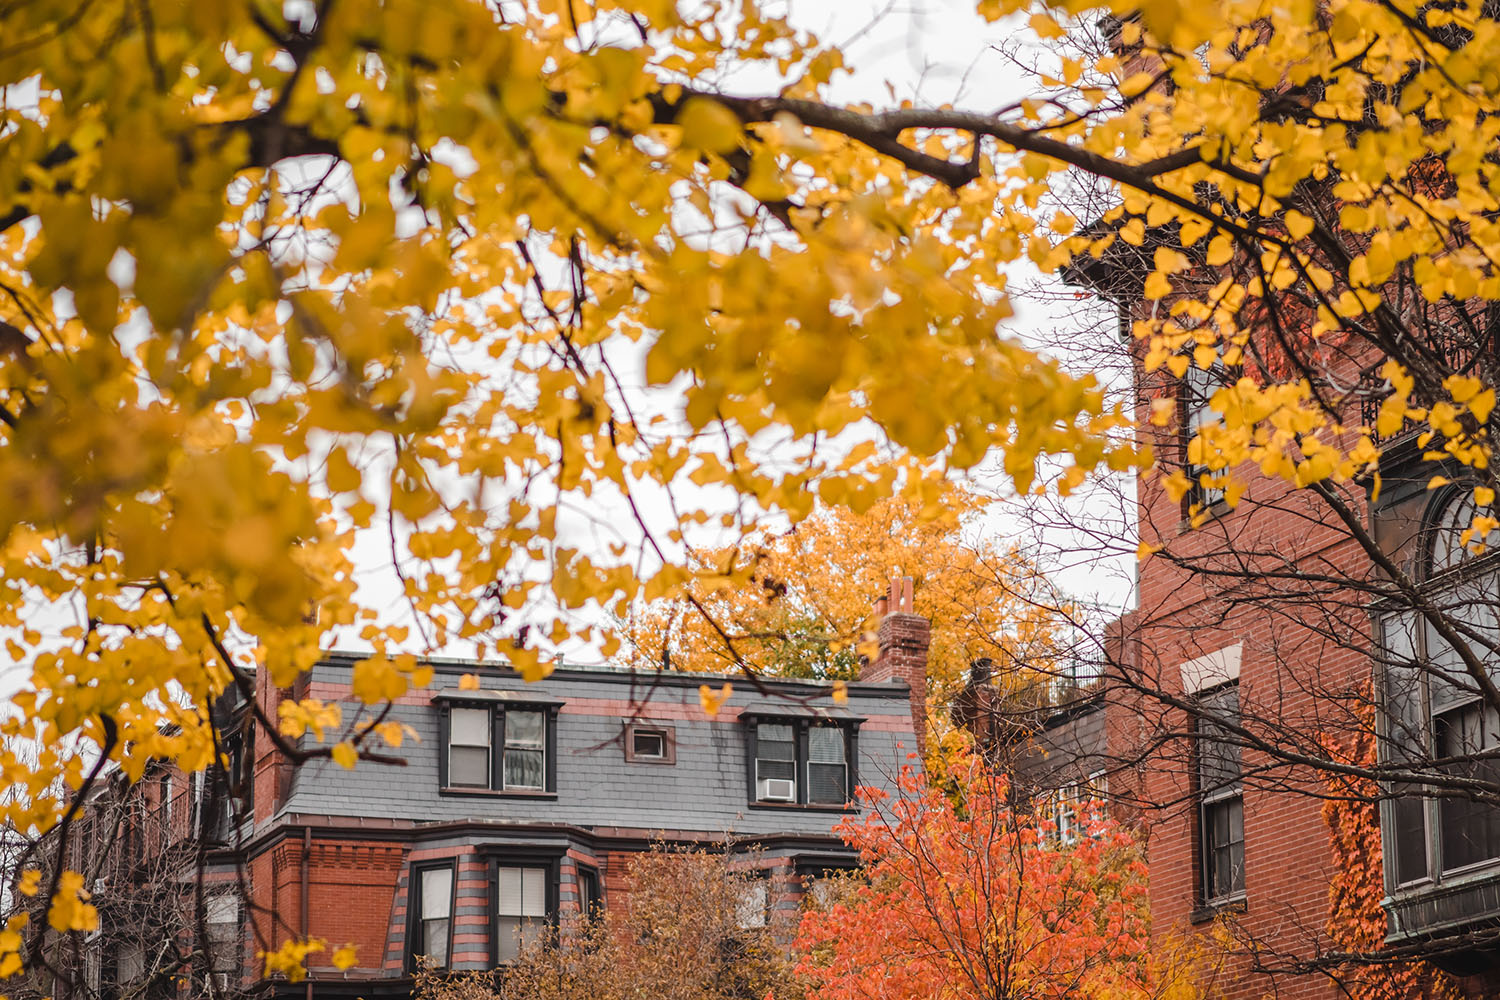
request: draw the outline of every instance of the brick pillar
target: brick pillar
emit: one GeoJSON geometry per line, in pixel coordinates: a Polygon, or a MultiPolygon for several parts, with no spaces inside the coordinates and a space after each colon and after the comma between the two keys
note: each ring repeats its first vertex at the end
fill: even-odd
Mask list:
{"type": "Polygon", "coordinates": [[[866,663],[861,670],[860,681],[872,683],[905,683],[909,691],[911,717],[919,753],[925,754],[927,727],[926,693],[927,687],[926,675],[931,626],[927,619],[914,613],[913,594],[914,583],[911,577],[892,579],[889,594],[876,602],[878,652],[875,659],[866,663]]]}

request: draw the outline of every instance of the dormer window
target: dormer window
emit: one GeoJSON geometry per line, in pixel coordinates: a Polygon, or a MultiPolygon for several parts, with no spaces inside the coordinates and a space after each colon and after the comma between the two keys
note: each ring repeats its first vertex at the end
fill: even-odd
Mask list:
{"type": "Polygon", "coordinates": [[[561,700],[515,692],[440,691],[435,697],[441,717],[440,783],[444,792],[499,793],[522,795],[552,794],[556,792],[556,726],[561,700]]]}
{"type": "Polygon", "coordinates": [[[856,782],[853,765],[858,720],[787,716],[783,717],[767,716],[753,719],[747,729],[750,751],[749,756],[750,798],[752,803],[767,805],[843,807],[853,799],[856,782]]]}

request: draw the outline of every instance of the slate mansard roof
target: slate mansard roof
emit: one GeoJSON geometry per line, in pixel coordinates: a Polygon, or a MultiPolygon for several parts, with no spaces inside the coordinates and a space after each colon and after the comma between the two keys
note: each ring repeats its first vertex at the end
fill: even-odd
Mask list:
{"type": "MultiPolygon", "coordinates": [[[[313,817],[409,823],[483,823],[573,826],[592,830],[659,834],[828,836],[840,810],[751,803],[746,736],[748,718],[786,715],[839,720],[856,728],[858,784],[894,790],[895,779],[916,748],[908,685],[901,680],[847,684],[847,700],[836,704],[830,682],[746,679],[687,672],[640,673],[607,668],[563,666],[543,681],[528,683],[515,674],[462,661],[434,661],[433,685],[401,697],[387,716],[414,731],[395,752],[406,760],[405,767],[364,762],[351,771],[322,758],[299,767],[271,825],[313,817]],[[556,795],[521,797],[446,792],[440,789],[441,707],[446,698],[509,704],[526,702],[556,709],[556,795]],[[627,722],[670,727],[676,740],[675,764],[630,762],[623,749],[627,722]],[[698,688],[704,683],[717,687],[728,679],[735,690],[714,717],[703,712],[698,688]],[[478,671],[480,691],[460,691],[460,677],[478,671]]],[[[349,696],[349,677],[358,655],[331,654],[311,671],[304,696],[345,703],[346,718],[358,707],[349,696]]]]}

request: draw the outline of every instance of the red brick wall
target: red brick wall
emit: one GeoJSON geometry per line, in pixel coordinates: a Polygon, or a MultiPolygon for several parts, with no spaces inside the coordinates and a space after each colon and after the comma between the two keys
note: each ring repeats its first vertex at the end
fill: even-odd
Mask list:
{"type": "MultiPolygon", "coordinates": [[[[1238,470],[1252,482],[1240,506],[1188,531],[1180,502],[1171,499],[1148,473],[1139,486],[1141,538],[1168,546],[1171,554],[1204,560],[1196,573],[1158,555],[1141,562],[1137,610],[1122,623],[1122,659],[1138,678],[1171,694],[1182,694],[1181,663],[1236,643],[1242,645],[1238,692],[1244,720],[1266,719],[1263,733],[1279,745],[1347,726],[1336,696],[1367,681],[1372,663],[1363,648],[1369,628],[1356,595],[1336,590],[1309,601],[1274,596],[1274,585],[1235,577],[1237,570],[1302,565],[1323,576],[1360,578],[1370,570],[1367,559],[1319,499],[1255,475],[1253,470],[1238,470]],[[1232,574],[1218,577],[1204,568],[1230,569],[1232,574]],[[1248,562],[1233,566],[1230,555],[1248,562]]],[[[1329,877],[1335,862],[1321,812],[1316,773],[1283,766],[1258,784],[1253,772],[1271,762],[1249,750],[1243,751],[1246,907],[1220,916],[1239,943],[1305,958],[1325,946],[1329,877]]],[[[1111,791],[1145,803],[1139,813],[1149,854],[1154,932],[1165,937],[1207,935],[1215,924],[1194,920],[1199,897],[1196,809],[1189,790],[1192,757],[1187,739],[1171,740],[1111,783],[1111,791]]],[[[1229,1000],[1274,995],[1285,1000],[1333,997],[1338,994],[1321,976],[1257,975],[1242,955],[1210,975],[1216,992],[1229,1000]]],[[[1186,716],[1153,699],[1126,695],[1108,708],[1112,748],[1151,747],[1153,740],[1188,729],[1186,716]]],[[[1158,456],[1177,455],[1176,428],[1166,428],[1151,442],[1158,456]]],[[[1350,486],[1345,498],[1362,510],[1363,488],[1350,486]]],[[[1140,426],[1149,428],[1143,399],[1140,426]]]]}

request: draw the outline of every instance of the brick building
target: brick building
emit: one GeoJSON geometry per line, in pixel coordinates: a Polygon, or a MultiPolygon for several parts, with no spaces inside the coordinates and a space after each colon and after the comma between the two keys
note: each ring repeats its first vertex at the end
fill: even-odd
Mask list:
{"type": "MultiPolygon", "coordinates": [[[[523,943],[582,907],[615,905],[629,890],[623,876],[629,856],[662,845],[744,850],[764,874],[744,908],[746,922],[790,929],[804,891],[822,872],[854,868],[858,859],[830,829],[852,810],[856,785],[890,788],[923,737],[928,622],[911,612],[910,580],[882,603],[879,655],[836,703],[829,682],[732,678],[675,672],[645,674],[599,667],[561,666],[544,681],[529,684],[501,666],[434,660],[434,682],[397,700],[388,717],[411,730],[399,751],[404,767],[364,762],[350,772],[323,758],[296,767],[245,724],[245,704],[219,706],[221,728],[230,734],[231,781],[216,782],[161,772],[99,792],[88,813],[103,836],[121,829],[153,846],[130,854],[95,885],[102,920],[84,982],[106,997],[141,992],[139,978],[152,963],[135,942],[141,916],[122,901],[149,876],[191,888],[202,876],[208,941],[190,976],[163,977],[144,996],[228,995],[260,978],[256,950],[304,935],[358,946],[359,964],[345,973],[332,968],[327,952],[310,955],[307,982],[269,981],[269,996],[378,998],[409,995],[416,955],[457,971],[503,966],[523,943]],[[735,682],[728,701],[710,718],[700,704],[699,685],[735,682]],[[459,688],[460,677],[475,671],[482,679],[478,690],[459,688]],[[163,865],[173,855],[200,865],[163,865]],[[215,796],[218,785],[239,790],[235,796],[215,796]]],[[[347,719],[357,710],[347,690],[355,656],[330,654],[287,692],[258,679],[257,696],[268,718],[276,718],[281,698],[314,698],[344,703],[347,719]]],[[[196,919],[146,935],[192,946],[196,919]]]]}
{"type": "MultiPolygon", "coordinates": [[[[1387,932],[1384,947],[1403,948],[1465,978],[1477,995],[1491,995],[1500,978],[1500,819],[1492,754],[1500,745],[1500,714],[1483,681],[1500,655],[1498,552],[1475,553],[1466,546],[1478,480],[1472,471],[1432,457],[1423,427],[1407,426],[1383,441],[1378,476],[1330,489],[1328,497],[1240,468],[1250,486],[1235,507],[1188,457],[1187,442],[1204,422],[1219,419],[1208,400],[1238,374],[1190,364],[1181,378],[1145,370],[1128,330],[1171,303],[1147,302],[1140,292],[1154,246],[1174,243],[1171,231],[1148,231],[1143,247],[1117,243],[1101,257],[1077,261],[1067,277],[1113,302],[1133,365],[1136,424],[1164,473],[1180,469],[1192,484],[1185,496],[1173,496],[1154,472],[1137,482],[1138,537],[1162,551],[1140,562],[1136,605],[1101,642],[1109,668],[1100,688],[1050,714],[997,722],[981,697],[982,676],[968,697],[968,716],[992,746],[1025,747],[1014,763],[1034,786],[1075,798],[1086,788],[1106,789],[1116,809],[1138,823],[1148,855],[1154,933],[1232,940],[1235,955],[1212,974],[1215,992],[1229,998],[1333,998],[1341,985],[1307,965],[1340,946],[1329,933],[1330,884],[1349,860],[1334,854],[1323,807],[1331,792],[1328,748],[1365,741],[1369,774],[1406,776],[1369,782],[1367,794],[1378,808],[1387,932]],[[1151,420],[1153,401],[1174,400],[1175,418],[1160,427],[1151,420]]],[[[1325,359],[1326,377],[1347,386],[1365,385],[1381,356],[1353,342],[1325,359]]],[[[1477,372],[1493,385],[1495,346],[1459,340],[1431,346],[1455,372],[1477,372]]],[[[1202,265],[1179,277],[1185,296],[1220,279],[1220,274],[1202,265]]],[[[1371,383],[1363,412],[1348,414],[1348,424],[1370,423],[1386,385],[1371,383]]]]}

